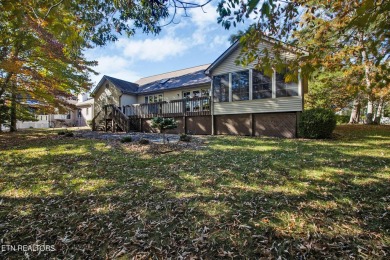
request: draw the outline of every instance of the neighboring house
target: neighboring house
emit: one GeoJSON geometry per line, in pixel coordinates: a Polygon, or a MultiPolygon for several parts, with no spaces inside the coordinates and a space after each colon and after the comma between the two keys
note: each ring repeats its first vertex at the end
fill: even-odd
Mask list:
{"type": "MultiPolygon", "coordinates": [[[[162,74],[140,79],[134,83],[121,80],[107,76],[103,77],[91,94],[95,101],[95,129],[114,130],[119,129],[127,131],[155,131],[150,127],[152,118],[156,116],[173,117],[178,121],[178,128],[169,132],[200,134],[218,134],[282,136],[291,138],[296,136],[297,120],[299,114],[303,109],[303,96],[306,89],[300,78],[295,83],[286,83],[283,75],[275,72],[272,77],[265,76],[262,72],[254,70],[254,64],[244,67],[238,66],[235,62],[240,52],[240,45],[236,42],[211,64],[186,69],[162,74]]],[[[286,59],[293,57],[294,53],[287,50],[284,54],[286,59]]],[[[265,42],[258,48],[267,48],[273,43],[265,42]]]]}
{"type": "MultiPolygon", "coordinates": [[[[42,114],[36,113],[35,115],[36,121],[17,121],[17,129],[36,128],[52,128],[65,127],[84,126],[88,126],[87,122],[92,120],[93,116],[93,108],[94,100],[88,97],[88,95],[84,93],[79,95],[78,98],[74,97],[66,99],[66,102],[72,105],[77,107],[77,109],[70,109],[67,113],[63,114],[56,113],[54,114],[42,114]]],[[[40,104],[31,104],[27,103],[27,105],[33,109],[40,104]]]]}
{"type": "Polygon", "coordinates": [[[89,126],[91,123],[94,116],[94,99],[89,97],[88,93],[83,93],[78,96],[78,102],[76,103],[77,111],[77,119],[76,126],[89,126]]]}

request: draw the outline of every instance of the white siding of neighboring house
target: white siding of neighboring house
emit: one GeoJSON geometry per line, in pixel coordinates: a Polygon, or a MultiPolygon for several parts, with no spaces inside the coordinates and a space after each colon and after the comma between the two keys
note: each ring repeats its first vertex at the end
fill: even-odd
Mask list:
{"type": "Polygon", "coordinates": [[[93,120],[94,110],[92,103],[91,106],[85,106],[77,108],[81,110],[81,117],[79,117],[79,114],[77,110],[77,126],[87,126],[88,124],[87,120],[88,121],[93,120]]]}
{"type": "Polygon", "coordinates": [[[16,124],[17,129],[37,128],[49,128],[50,116],[51,115],[38,115],[35,117],[39,120],[37,121],[17,121],[17,126],[16,124]]]}
{"type": "MultiPolygon", "coordinates": [[[[286,112],[302,111],[303,106],[302,97],[302,84],[301,79],[299,79],[298,88],[299,95],[292,97],[280,97],[276,98],[274,93],[272,98],[241,101],[227,102],[213,102],[214,112],[212,112],[216,115],[232,114],[255,113],[286,112]]],[[[238,47],[218,65],[211,70],[211,75],[215,76],[254,68],[255,63],[251,63],[248,67],[243,67],[240,65],[236,65],[236,61],[240,53],[240,48],[238,47]]],[[[258,47],[260,48],[270,48],[271,43],[265,42],[258,47]]],[[[290,58],[294,57],[295,55],[291,53],[284,53],[285,57],[290,58]]],[[[273,92],[275,92],[275,82],[273,82],[273,92]]]]}

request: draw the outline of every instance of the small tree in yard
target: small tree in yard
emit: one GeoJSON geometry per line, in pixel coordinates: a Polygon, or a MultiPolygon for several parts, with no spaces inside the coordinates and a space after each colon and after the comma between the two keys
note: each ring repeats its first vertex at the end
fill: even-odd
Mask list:
{"type": "Polygon", "coordinates": [[[165,143],[165,130],[169,129],[173,129],[177,128],[177,122],[173,119],[175,118],[168,118],[156,117],[152,119],[152,127],[155,128],[159,129],[159,130],[162,135],[164,145],[165,143]]]}

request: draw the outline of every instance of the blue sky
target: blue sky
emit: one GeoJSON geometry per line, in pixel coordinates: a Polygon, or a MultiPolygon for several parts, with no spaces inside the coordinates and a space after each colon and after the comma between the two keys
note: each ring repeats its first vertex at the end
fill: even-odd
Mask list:
{"type": "Polygon", "coordinates": [[[97,76],[91,75],[93,82],[97,83],[103,75],[107,75],[129,81],[135,81],[142,77],[149,76],[180,69],[211,63],[230,46],[229,40],[229,36],[238,31],[237,27],[226,31],[217,21],[218,15],[216,11],[216,7],[217,1],[213,1],[203,8],[192,9],[188,13],[190,17],[185,17],[179,13],[174,21],[178,24],[171,24],[163,28],[162,32],[158,35],[148,35],[138,31],[132,38],[122,37],[117,42],[108,44],[104,47],[100,47],[87,51],[86,55],[88,59],[98,61],[100,64],[94,69],[101,74],[97,76]]]}

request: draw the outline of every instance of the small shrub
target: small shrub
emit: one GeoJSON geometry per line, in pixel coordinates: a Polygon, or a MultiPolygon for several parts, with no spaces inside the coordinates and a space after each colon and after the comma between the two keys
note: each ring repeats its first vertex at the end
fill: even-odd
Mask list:
{"type": "Polygon", "coordinates": [[[190,136],[186,134],[181,134],[179,140],[185,142],[190,142],[191,140],[191,136],[190,136]]]}
{"type": "Polygon", "coordinates": [[[299,136],[306,138],[316,139],[331,138],[332,133],[336,126],[336,118],[334,113],[330,110],[319,108],[314,109],[306,110],[302,113],[299,123],[299,136]]]}
{"type": "Polygon", "coordinates": [[[139,144],[145,145],[150,144],[150,141],[147,139],[140,139],[139,142],[139,144]]]}
{"type": "Polygon", "coordinates": [[[74,133],[70,131],[66,131],[68,130],[64,131],[60,131],[56,134],[61,135],[62,135],[66,137],[73,137],[74,135],[74,133]]]}
{"type": "Polygon", "coordinates": [[[120,141],[123,143],[133,142],[132,141],[132,137],[130,136],[126,136],[122,137],[120,141]]]}
{"type": "Polygon", "coordinates": [[[178,125],[174,118],[168,118],[156,117],[151,120],[152,125],[151,123],[152,128],[156,128],[159,129],[159,130],[162,135],[164,145],[166,140],[165,137],[165,130],[178,128],[177,127],[178,125]]]}
{"type": "Polygon", "coordinates": [[[338,125],[342,124],[346,124],[349,123],[350,116],[344,115],[336,115],[336,121],[338,125]]]}
{"type": "Polygon", "coordinates": [[[69,131],[68,131],[63,135],[66,137],[73,137],[74,135],[74,133],[69,131]]]}
{"type": "Polygon", "coordinates": [[[92,127],[92,120],[87,120],[86,122],[87,126],[92,127]]]}

